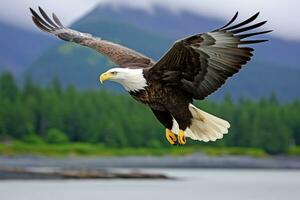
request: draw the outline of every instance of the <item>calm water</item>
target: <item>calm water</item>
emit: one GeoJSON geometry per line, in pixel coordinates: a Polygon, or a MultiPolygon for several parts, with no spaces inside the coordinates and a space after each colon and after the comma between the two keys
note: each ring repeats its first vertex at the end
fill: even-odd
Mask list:
{"type": "Polygon", "coordinates": [[[300,200],[300,171],[250,170],[148,170],[156,172],[163,172],[175,177],[181,178],[177,180],[79,180],[58,180],[52,181],[48,180],[42,181],[0,181],[0,200],[81,200],[85,199],[92,200],[136,200],[158,200],[163,199],[168,200],[199,199],[212,200],[216,199],[229,200],[300,200]]]}

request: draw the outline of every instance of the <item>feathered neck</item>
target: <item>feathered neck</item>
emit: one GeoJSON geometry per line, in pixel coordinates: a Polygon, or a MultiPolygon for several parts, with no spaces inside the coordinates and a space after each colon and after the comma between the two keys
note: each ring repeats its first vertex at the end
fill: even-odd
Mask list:
{"type": "Polygon", "coordinates": [[[129,92],[136,92],[140,90],[144,90],[147,85],[147,82],[145,78],[143,73],[143,69],[136,69],[124,68],[120,68],[122,69],[118,69],[118,74],[115,80],[115,81],[119,83],[129,92]]]}

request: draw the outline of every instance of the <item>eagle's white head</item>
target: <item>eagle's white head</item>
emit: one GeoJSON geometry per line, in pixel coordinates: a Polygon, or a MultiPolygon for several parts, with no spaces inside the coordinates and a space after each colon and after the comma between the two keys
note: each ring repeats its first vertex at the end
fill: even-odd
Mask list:
{"type": "Polygon", "coordinates": [[[147,82],[145,78],[143,73],[143,69],[139,69],[121,68],[113,68],[102,74],[99,78],[100,82],[102,83],[107,80],[108,80],[120,83],[127,91],[132,92],[142,90],[147,86],[147,82]]]}

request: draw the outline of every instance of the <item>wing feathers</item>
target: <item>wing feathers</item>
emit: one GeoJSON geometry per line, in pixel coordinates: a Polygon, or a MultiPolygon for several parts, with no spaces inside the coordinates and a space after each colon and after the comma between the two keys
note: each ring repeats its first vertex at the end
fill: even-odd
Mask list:
{"type": "Polygon", "coordinates": [[[260,12],[257,13],[248,19],[240,23],[233,26],[229,27],[225,29],[220,29],[223,30],[228,30],[226,31],[231,30],[237,28],[242,27],[242,26],[252,22],[253,21],[258,17],[259,13],[260,12]]]}
{"type": "Polygon", "coordinates": [[[78,43],[78,44],[92,48],[106,56],[121,67],[133,67],[146,68],[153,65],[155,63],[151,59],[133,50],[123,46],[110,42],[103,40],[100,38],[94,37],[90,34],[86,33],[82,33],[78,31],[67,28],[64,27],[57,16],[53,12],[52,16],[52,20],[43,9],[39,7],[40,15],[30,7],[30,11],[32,14],[32,19],[35,25],[42,30],[49,33],[54,35],[61,39],[66,41],[78,43]]]}
{"type": "Polygon", "coordinates": [[[268,31],[264,31],[251,33],[239,35],[236,36],[240,38],[238,39],[242,39],[253,36],[267,33],[272,32],[272,30],[266,30],[268,31]]]}
{"type": "Polygon", "coordinates": [[[238,33],[243,32],[257,28],[265,24],[267,21],[263,21],[263,22],[258,23],[250,26],[238,29],[231,31],[231,32],[235,34],[238,33]]]}
{"type": "Polygon", "coordinates": [[[39,23],[46,27],[50,29],[50,30],[54,28],[52,27],[41,18],[34,10],[30,8],[30,10],[33,16],[36,20],[37,21],[41,22],[39,23]]]}
{"type": "Polygon", "coordinates": [[[241,41],[240,44],[252,44],[264,42],[269,41],[267,40],[248,40],[246,41],[241,41]]]}
{"type": "Polygon", "coordinates": [[[57,16],[56,15],[54,12],[52,15],[53,19],[55,22],[56,23],[61,27],[64,28],[64,27],[57,16]]]}
{"type": "Polygon", "coordinates": [[[59,28],[59,26],[58,26],[54,23],[53,22],[41,7],[39,7],[39,10],[42,15],[47,22],[53,26],[53,28],[59,28]]]}
{"type": "Polygon", "coordinates": [[[223,29],[230,25],[235,21],[238,16],[238,12],[236,12],[233,18],[225,25],[224,26],[213,31],[212,32],[218,31],[223,29]]]}
{"type": "Polygon", "coordinates": [[[243,39],[262,34],[268,33],[271,31],[261,31],[249,33],[243,33],[243,32],[258,28],[267,23],[264,21],[250,25],[249,24],[255,21],[260,13],[257,13],[249,18],[239,23],[232,25],[238,16],[237,12],[232,19],[223,27],[211,32],[191,36],[178,41],[173,46],[158,62],[154,67],[150,69],[155,78],[159,79],[162,73],[166,73],[170,70],[174,71],[178,71],[178,73],[172,73],[176,76],[168,77],[168,81],[172,82],[172,85],[178,81],[178,85],[182,87],[182,90],[197,99],[203,99],[210,94],[222,86],[226,82],[227,78],[238,72],[251,58],[252,56],[253,49],[249,47],[243,47],[242,45],[265,42],[265,39],[243,40],[243,39]],[[160,72],[156,74],[155,72],[160,72]]]}
{"type": "Polygon", "coordinates": [[[33,16],[32,15],[32,19],[36,26],[40,28],[42,30],[46,32],[50,32],[52,30],[50,29],[49,29],[38,20],[33,16]]]}

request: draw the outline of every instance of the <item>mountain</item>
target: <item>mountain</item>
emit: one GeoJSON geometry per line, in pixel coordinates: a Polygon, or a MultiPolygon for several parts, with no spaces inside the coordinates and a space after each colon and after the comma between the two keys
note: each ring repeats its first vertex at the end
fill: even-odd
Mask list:
{"type": "Polygon", "coordinates": [[[201,16],[186,12],[175,13],[171,11],[161,7],[154,7],[153,12],[148,12],[144,10],[137,9],[133,9],[128,7],[120,7],[116,8],[109,5],[99,5],[92,11],[85,16],[81,21],[83,23],[100,19],[105,20],[117,19],[119,21],[132,24],[145,30],[154,31],[159,34],[172,38],[172,39],[185,37],[187,35],[195,33],[204,32],[215,29],[223,24],[221,21],[207,17],[201,16]]]}
{"type": "Polygon", "coordinates": [[[6,67],[6,63],[5,65],[3,61],[0,61],[0,73],[4,71],[8,71],[9,70],[7,66],[6,67]]]}
{"type": "MultiPolygon", "coordinates": [[[[29,65],[43,53],[43,51],[47,49],[51,44],[55,43],[55,40],[45,35],[38,33],[33,32],[2,23],[0,23],[0,42],[1,46],[0,51],[0,60],[1,66],[5,65],[6,66],[5,70],[10,71],[16,75],[18,75],[25,71],[29,65]]],[[[2,69],[5,67],[0,67],[2,69]]]]}
{"type": "MultiPolygon", "coordinates": [[[[175,40],[192,34],[210,31],[222,26],[227,22],[205,16],[193,14],[187,11],[177,12],[173,12],[161,7],[154,7],[152,12],[147,12],[143,10],[129,8],[127,7],[118,7],[116,8],[109,5],[99,5],[82,20],[90,21],[100,19],[106,20],[113,19],[117,19],[123,22],[132,24],[145,30],[154,31],[157,33],[164,35],[175,40]]],[[[267,61],[286,66],[300,69],[298,57],[300,46],[300,41],[289,41],[273,37],[272,33],[264,36],[264,37],[270,40],[267,44],[261,45],[257,45],[257,51],[256,58],[262,60],[267,61]]],[[[232,13],[232,16],[228,16],[228,22],[234,14],[232,13]]],[[[245,20],[242,18],[238,18],[238,20],[245,20]]],[[[261,19],[265,21],[269,19],[261,19]]]]}
{"type": "Polygon", "coordinates": [[[271,64],[269,63],[257,61],[250,61],[238,74],[227,80],[227,82],[221,89],[210,97],[214,99],[219,99],[223,98],[225,94],[230,93],[233,98],[236,99],[243,97],[252,99],[256,99],[262,97],[266,97],[270,95],[274,92],[277,96],[280,101],[287,101],[297,99],[299,99],[300,95],[299,87],[300,81],[300,70],[292,68],[285,68],[285,66],[271,64]]]}
{"type": "MultiPolygon", "coordinates": [[[[99,6],[79,20],[72,27],[85,32],[89,32],[108,40],[120,43],[143,53],[157,60],[171,45],[175,39],[187,35],[198,32],[204,32],[220,26],[225,23],[214,19],[183,12],[176,14],[161,8],[155,8],[154,14],[143,11],[126,8],[121,8],[115,9],[108,6],[99,6]]],[[[233,98],[238,98],[242,96],[252,98],[257,98],[271,94],[273,91],[277,93],[280,100],[289,100],[300,97],[300,92],[297,87],[300,83],[300,69],[296,62],[296,58],[293,52],[289,54],[289,51],[294,51],[298,44],[280,40],[272,37],[270,42],[260,45],[255,46],[256,51],[254,59],[236,76],[230,79],[227,85],[211,97],[217,99],[221,98],[225,93],[232,93],[233,98]],[[283,52],[277,51],[280,46],[289,50],[283,52]]],[[[71,84],[83,89],[99,87],[98,78],[99,74],[112,66],[112,63],[94,51],[80,46],[64,42],[60,42],[55,46],[47,51],[32,64],[28,72],[32,73],[34,80],[40,83],[47,84],[57,75],[64,86],[71,84]]],[[[115,84],[109,84],[108,88],[115,87],[115,84]]]]}

